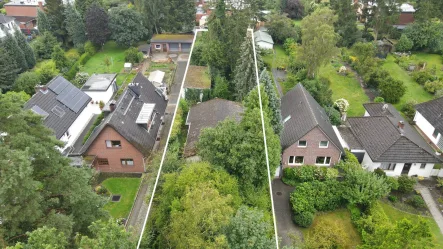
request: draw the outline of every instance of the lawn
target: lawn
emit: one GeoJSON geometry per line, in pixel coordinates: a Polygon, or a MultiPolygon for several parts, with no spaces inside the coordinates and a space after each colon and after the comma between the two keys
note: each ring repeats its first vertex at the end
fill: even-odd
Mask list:
{"type": "Polygon", "coordinates": [[[109,41],[104,45],[102,49],[89,59],[85,65],[83,71],[84,71],[90,74],[97,73],[118,73],[122,71],[125,62],[124,57],[124,53],[125,49],[118,47],[114,41],[109,41]],[[108,56],[111,60],[111,64],[108,69],[104,64],[104,59],[108,56]]]}
{"type": "Polygon", "coordinates": [[[313,223],[309,228],[300,228],[302,232],[304,237],[308,236],[310,230],[321,220],[325,220],[329,221],[336,222],[338,226],[342,228],[349,236],[351,243],[342,247],[343,248],[354,248],[358,245],[361,244],[361,240],[360,236],[358,232],[352,223],[349,210],[344,208],[329,212],[323,212],[325,213],[319,212],[317,213],[313,223]]]}
{"type": "Polygon", "coordinates": [[[104,208],[109,211],[110,215],[114,218],[127,218],[131,209],[142,178],[109,178],[102,182],[102,185],[108,189],[113,195],[121,195],[121,198],[119,202],[113,202],[109,201],[104,208]]]}
{"type": "Polygon", "coordinates": [[[295,26],[301,26],[301,21],[303,20],[293,20],[294,27],[295,26]]]}
{"type": "Polygon", "coordinates": [[[399,80],[403,81],[406,88],[406,92],[404,96],[400,99],[399,103],[393,105],[400,110],[401,108],[407,101],[412,99],[417,101],[419,103],[425,102],[434,99],[432,95],[424,90],[422,86],[415,82],[406,71],[402,69],[399,65],[395,63],[394,58],[389,54],[384,64],[383,63],[383,68],[387,70],[393,78],[399,80]]]}
{"type": "Polygon", "coordinates": [[[124,84],[126,84],[128,83],[135,77],[136,73],[134,72],[130,73],[120,73],[117,75],[116,82],[119,87],[120,87],[124,84]]]}
{"type": "Polygon", "coordinates": [[[332,96],[332,100],[334,101],[340,98],[344,98],[349,101],[350,106],[348,110],[348,117],[357,116],[363,116],[365,112],[363,104],[369,102],[369,99],[362,88],[357,80],[351,72],[348,76],[344,76],[337,73],[337,70],[331,63],[326,66],[321,68],[319,74],[321,76],[329,79],[331,83],[330,87],[333,93],[332,96]]]}
{"type": "MultiPolygon", "coordinates": [[[[394,208],[390,205],[389,204],[384,202],[380,202],[381,205],[383,209],[386,214],[391,220],[393,222],[399,221],[400,220],[404,218],[406,218],[416,223],[421,216],[417,215],[415,215],[403,212],[394,208]]],[[[423,217],[423,219],[428,220],[430,225],[430,229],[434,239],[434,242],[438,244],[438,248],[443,248],[443,236],[437,224],[433,218],[423,217]]]]}
{"type": "Polygon", "coordinates": [[[426,64],[426,68],[431,68],[435,65],[437,70],[437,74],[439,77],[443,77],[443,73],[442,68],[443,70],[443,65],[442,56],[437,54],[419,53],[414,53],[413,55],[416,57],[415,62],[417,63],[421,61],[425,61],[427,65],[426,64]]]}
{"type": "Polygon", "coordinates": [[[275,60],[274,58],[274,54],[271,54],[273,53],[267,55],[262,58],[265,63],[265,65],[270,65],[272,69],[273,68],[277,68],[279,66],[286,67],[288,63],[288,59],[289,57],[286,53],[282,45],[274,45],[275,60]]]}

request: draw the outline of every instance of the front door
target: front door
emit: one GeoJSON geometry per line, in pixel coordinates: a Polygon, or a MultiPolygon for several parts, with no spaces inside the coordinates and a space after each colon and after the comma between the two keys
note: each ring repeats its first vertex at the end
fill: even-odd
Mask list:
{"type": "Polygon", "coordinates": [[[412,164],[410,163],[405,163],[402,171],[402,174],[408,175],[410,169],[412,164]]]}
{"type": "Polygon", "coordinates": [[[167,44],[162,44],[163,52],[168,52],[167,44]]]}

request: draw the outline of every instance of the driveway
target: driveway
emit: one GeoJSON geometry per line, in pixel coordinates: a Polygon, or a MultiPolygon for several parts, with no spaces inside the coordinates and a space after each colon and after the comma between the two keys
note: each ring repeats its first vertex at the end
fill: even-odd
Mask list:
{"type": "Polygon", "coordinates": [[[178,61],[177,62],[177,66],[173,84],[172,85],[170,89],[169,95],[168,108],[169,106],[177,104],[179,97],[180,90],[184,77],[186,69],[187,64],[187,60],[180,60],[178,61]]]}
{"type": "Polygon", "coordinates": [[[291,238],[294,235],[298,235],[301,239],[302,235],[300,229],[296,227],[291,218],[292,216],[291,208],[289,198],[291,192],[296,188],[285,184],[279,179],[275,179],[272,183],[273,195],[274,205],[277,225],[278,235],[281,240],[279,247],[281,248],[284,246],[291,246],[293,242],[291,238]]]}

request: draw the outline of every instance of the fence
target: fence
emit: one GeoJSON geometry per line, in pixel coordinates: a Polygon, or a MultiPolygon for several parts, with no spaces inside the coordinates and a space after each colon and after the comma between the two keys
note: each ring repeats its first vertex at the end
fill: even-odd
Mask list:
{"type": "Polygon", "coordinates": [[[434,176],[443,177],[443,169],[432,169],[431,172],[431,174],[429,175],[434,176]]]}

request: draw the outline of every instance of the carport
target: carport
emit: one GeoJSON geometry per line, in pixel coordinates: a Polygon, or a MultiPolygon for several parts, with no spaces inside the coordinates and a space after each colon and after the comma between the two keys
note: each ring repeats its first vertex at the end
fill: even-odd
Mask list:
{"type": "Polygon", "coordinates": [[[194,35],[193,33],[189,34],[155,34],[151,39],[151,44],[152,52],[166,52],[171,53],[186,52],[184,53],[190,52],[191,46],[193,41],[194,35]]]}

